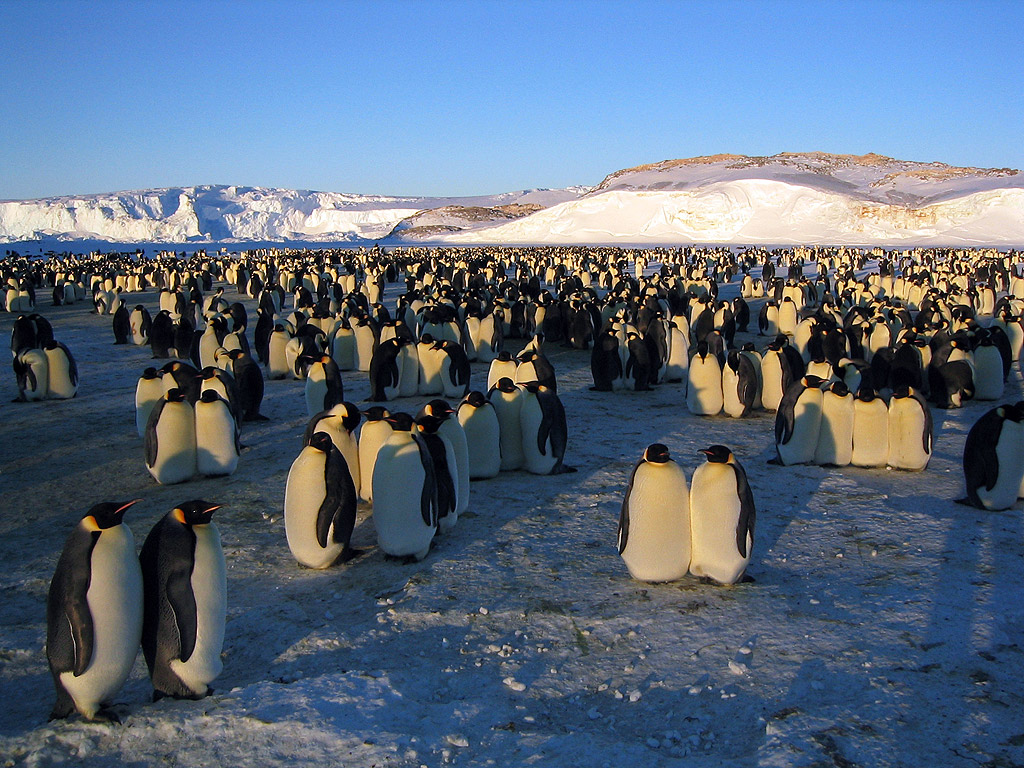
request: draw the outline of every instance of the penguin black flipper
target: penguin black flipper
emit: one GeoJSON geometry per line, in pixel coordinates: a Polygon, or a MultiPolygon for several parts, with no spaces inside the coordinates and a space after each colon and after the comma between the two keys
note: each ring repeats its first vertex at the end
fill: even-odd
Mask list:
{"type": "Polygon", "coordinates": [[[448,466],[444,440],[439,436],[435,434],[423,436],[424,441],[430,453],[435,473],[438,517],[444,517],[455,510],[457,497],[456,487],[452,477],[451,468],[448,466]]]}
{"type": "Polygon", "coordinates": [[[794,408],[797,401],[804,388],[800,382],[795,382],[786,389],[777,411],[775,425],[775,434],[776,444],[786,445],[794,434],[794,408]]]}
{"type": "Polygon", "coordinates": [[[305,447],[310,445],[311,439],[314,433],[318,431],[317,427],[320,421],[327,417],[328,410],[323,410],[312,417],[307,424],[303,437],[302,446],[305,447]]]}
{"type": "Polygon", "coordinates": [[[331,540],[331,530],[340,514],[341,496],[339,492],[340,475],[338,460],[345,463],[336,447],[331,443],[328,451],[325,456],[325,471],[324,475],[326,492],[317,513],[316,528],[316,535],[318,543],[321,548],[326,548],[331,540]]]}
{"type": "MultiPolygon", "coordinates": [[[[347,560],[355,556],[349,548],[349,544],[356,520],[358,500],[354,483],[346,461],[340,451],[334,450],[328,456],[326,472],[326,481],[329,487],[334,488],[337,495],[337,500],[333,520],[333,542],[343,544],[342,557],[347,560]]],[[[320,520],[318,516],[318,537],[320,520]]]]}
{"type": "Polygon", "coordinates": [[[567,445],[567,422],[564,407],[557,395],[553,393],[547,393],[545,409],[546,414],[550,411],[550,418],[547,418],[552,454],[557,460],[551,474],[558,474],[575,471],[573,468],[565,467],[562,463],[567,445]]]}
{"type": "Polygon", "coordinates": [[[642,458],[634,467],[631,473],[621,507],[618,531],[618,552],[621,556],[628,543],[629,515],[628,503],[633,489],[636,474],[639,468],[645,462],[642,458]]]}
{"type": "Polygon", "coordinates": [[[160,415],[167,400],[162,398],[155,405],[152,410],[144,433],[144,448],[146,465],[151,468],[155,466],[158,455],[158,440],[156,426],[159,421],[160,415]]]}
{"type": "Polygon", "coordinates": [[[919,392],[914,391],[911,396],[917,401],[923,412],[925,421],[925,427],[922,435],[923,443],[923,447],[926,453],[931,454],[934,430],[933,420],[930,408],[925,399],[919,392]]]}
{"type": "MultiPolygon", "coordinates": [[[[91,555],[100,533],[76,529],[71,535],[59,560],[53,581],[50,587],[47,604],[48,620],[47,655],[58,693],[58,706],[61,702],[61,692],[68,696],[59,680],[59,674],[70,671],[76,676],[83,674],[93,657],[94,632],[92,616],[86,599],[91,577],[91,555]]],[[[70,711],[62,715],[56,714],[51,717],[65,717],[70,711]]]]}
{"type": "Polygon", "coordinates": [[[421,463],[424,469],[425,477],[421,497],[421,516],[427,526],[436,526],[438,518],[438,505],[436,479],[436,474],[429,449],[420,435],[413,432],[412,437],[419,450],[421,463]]]}
{"type": "Polygon", "coordinates": [[[739,464],[732,464],[736,477],[738,497],[740,502],[740,512],[737,523],[736,534],[737,548],[740,556],[746,558],[748,554],[747,547],[747,538],[753,541],[756,518],[756,511],[753,496],[745,472],[739,464]]]}
{"type": "Polygon", "coordinates": [[[67,346],[60,342],[56,342],[58,346],[64,353],[67,359],[69,366],[69,379],[71,384],[77,387],[79,379],[77,365],[76,361],[67,346]]]}
{"type": "MultiPolygon", "coordinates": [[[[178,658],[183,662],[187,662],[195,649],[198,628],[197,607],[191,581],[194,559],[190,558],[175,558],[166,581],[166,598],[174,617],[174,623],[178,633],[179,647],[178,658]]],[[[194,555],[195,545],[195,535],[190,526],[175,526],[171,529],[171,535],[177,537],[188,536],[189,542],[181,545],[194,555]],[[181,531],[173,530],[180,527],[181,531]]]]}

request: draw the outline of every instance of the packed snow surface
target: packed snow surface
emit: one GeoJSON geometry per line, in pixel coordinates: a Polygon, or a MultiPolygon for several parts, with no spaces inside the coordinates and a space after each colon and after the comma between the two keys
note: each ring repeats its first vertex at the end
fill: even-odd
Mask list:
{"type": "MultiPolygon", "coordinates": [[[[771,466],[774,416],[761,412],[748,419],[696,417],[687,412],[682,385],[663,384],[651,392],[592,393],[588,353],[549,346],[570,425],[566,461],[580,471],[548,478],[513,472],[472,484],[469,512],[415,565],[387,559],[377,550],[369,509],[361,507],[353,543],[368,554],[326,572],[299,569],[286,546],[282,509],[287,470],[299,451],[306,420],[302,381],[269,381],[262,411],[272,420],[243,426],[241,459],[235,475],[163,487],[150,480],[134,425],[133,398],[137,377],[152,362],[148,348],[112,345],[110,317],[90,314],[82,304],[41,308],[80,363],[81,385],[75,400],[15,404],[14,376],[4,378],[0,410],[3,461],[0,479],[0,588],[0,759],[5,765],[458,766],[562,765],[567,766],[1006,766],[1024,764],[1024,564],[1021,508],[986,513],[953,502],[963,495],[960,457],[968,428],[993,404],[971,402],[961,410],[935,411],[936,450],[926,472],[771,466]],[[115,703],[123,725],[46,721],[54,696],[44,653],[46,590],[66,535],[93,502],[142,498],[125,519],[139,541],[174,504],[197,497],[226,505],[216,513],[228,563],[228,613],[222,673],[208,699],[152,703],[142,657],[115,703]],[[728,444],[746,469],[758,510],[750,583],[723,588],[688,578],[667,585],[633,582],[615,548],[618,513],[630,471],[648,444],[664,442],[690,477],[708,444],[728,444]]],[[[344,373],[346,398],[364,405],[370,389],[365,373],[344,373]]],[[[1015,365],[1003,402],[1021,397],[1021,376],[1015,365]]],[[[414,412],[427,398],[392,401],[388,407],[414,412]]],[[[472,387],[483,388],[487,366],[474,363],[472,387]]],[[[149,290],[138,298],[154,311],[156,294],[149,290]]],[[[1,315],[0,332],[9,334],[13,317],[1,315]]]]}

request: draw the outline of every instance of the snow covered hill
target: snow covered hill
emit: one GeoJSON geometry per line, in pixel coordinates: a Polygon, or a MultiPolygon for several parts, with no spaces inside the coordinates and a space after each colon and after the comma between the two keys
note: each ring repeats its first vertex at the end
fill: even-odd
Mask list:
{"type": "Polygon", "coordinates": [[[758,157],[723,155],[661,162],[613,172],[596,187],[522,191],[468,198],[395,197],[228,186],[202,186],[0,203],[0,243],[46,238],[65,240],[95,239],[123,242],[369,241],[459,243],[614,243],[629,244],[726,243],[896,245],[1024,245],[1024,173],[1010,168],[982,169],[898,160],[874,154],[859,156],[810,152],[758,157]]]}

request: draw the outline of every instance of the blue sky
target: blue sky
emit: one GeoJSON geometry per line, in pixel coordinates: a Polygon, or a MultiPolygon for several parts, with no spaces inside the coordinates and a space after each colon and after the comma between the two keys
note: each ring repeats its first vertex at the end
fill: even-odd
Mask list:
{"type": "Polygon", "coordinates": [[[155,2],[0,2],[0,200],[196,184],[240,184],[381,194],[462,195],[597,183],[609,172],[643,163],[724,152],[757,155],[787,151],[876,152],[906,159],[965,165],[1024,168],[1024,2],[521,2],[155,2]]]}

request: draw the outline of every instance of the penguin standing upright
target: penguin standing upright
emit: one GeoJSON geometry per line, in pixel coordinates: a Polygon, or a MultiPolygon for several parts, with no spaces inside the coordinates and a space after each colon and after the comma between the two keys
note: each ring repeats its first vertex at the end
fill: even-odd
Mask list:
{"type": "Polygon", "coordinates": [[[524,467],[533,474],[550,475],[574,472],[574,468],[563,463],[567,442],[567,422],[564,408],[557,394],[544,385],[532,382],[523,386],[522,404],[520,414],[524,463],[524,467]]]}
{"type": "Polygon", "coordinates": [[[632,577],[640,581],[659,582],[671,581],[684,577],[689,570],[691,555],[691,541],[689,491],[683,470],[670,456],[666,446],[657,443],[649,446],[633,469],[622,504],[618,530],[618,549],[632,577]]]}
{"type": "Polygon", "coordinates": [[[145,460],[147,468],[157,482],[164,485],[182,482],[190,479],[196,472],[196,441],[194,409],[179,388],[173,386],[156,404],[151,412],[144,436],[145,460]]]}
{"type": "Polygon", "coordinates": [[[144,587],[144,617],[141,642],[154,690],[154,701],[166,696],[195,699],[203,698],[210,692],[209,685],[222,671],[221,653],[226,623],[226,565],[218,529],[211,516],[221,506],[201,500],[192,500],[179,505],[160,520],[146,538],[139,557],[144,587]]]}
{"type": "Polygon", "coordinates": [[[76,709],[86,719],[118,719],[115,715],[102,707],[122,686],[130,673],[138,651],[143,626],[143,591],[142,576],[131,530],[122,522],[125,511],[139,500],[122,503],[103,503],[93,506],[67,538],[48,591],[46,653],[58,698],[49,718],[66,718],[76,709]]]}
{"type": "Polygon", "coordinates": [[[194,408],[195,419],[196,463],[197,472],[205,476],[222,476],[232,474],[237,467],[240,453],[239,432],[237,423],[229,403],[214,390],[208,389],[202,393],[194,408]]]}
{"type": "Polygon", "coordinates": [[[904,386],[895,391],[889,401],[888,436],[889,448],[888,465],[896,469],[912,471],[921,471],[926,468],[931,456],[933,443],[933,423],[929,406],[918,392],[909,387],[904,386]]]}
{"type": "Polygon", "coordinates": [[[379,406],[374,406],[360,413],[365,419],[362,425],[358,440],[358,448],[360,475],[359,496],[368,502],[372,502],[372,478],[376,460],[379,449],[388,438],[393,430],[387,419],[390,415],[386,408],[379,406]]]}
{"type": "Polygon", "coordinates": [[[439,435],[448,440],[452,447],[456,464],[457,492],[456,513],[461,514],[469,508],[470,482],[469,451],[466,433],[458,419],[454,417],[455,411],[448,402],[442,399],[435,399],[426,404],[419,415],[427,415],[436,417],[440,419],[440,425],[437,431],[439,435]]]}
{"type": "Polygon", "coordinates": [[[401,355],[402,341],[396,338],[390,338],[380,343],[374,351],[369,367],[370,395],[368,400],[376,402],[386,401],[401,396],[401,387],[405,360],[401,355]]]}
{"type": "Polygon", "coordinates": [[[985,413],[970,429],[963,450],[963,468],[967,495],[966,501],[981,509],[997,510],[1008,509],[1016,503],[1024,475],[1024,456],[1021,451],[1024,440],[1024,408],[1020,404],[999,406],[985,413]]]}
{"type": "Polygon", "coordinates": [[[303,445],[309,445],[313,435],[319,431],[328,433],[345,460],[357,492],[361,486],[359,447],[354,431],[361,421],[361,413],[353,403],[343,402],[316,415],[308,423],[304,434],[303,445]]]}
{"type": "Polygon", "coordinates": [[[778,463],[788,465],[814,462],[820,428],[823,397],[821,386],[823,382],[816,376],[808,376],[790,385],[778,407],[775,424],[775,439],[778,463]]]}
{"type": "Polygon", "coordinates": [[[744,470],[728,447],[720,445],[713,445],[701,451],[708,460],[694,471],[690,489],[690,520],[692,545],[690,571],[695,576],[706,577],[723,584],[733,584],[743,576],[751,557],[756,514],[753,496],[744,470]]]}
{"type": "Polygon", "coordinates": [[[436,416],[422,415],[415,420],[418,437],[427,448],[433,465],[437,496],[437,521],[439,531],[444,532],[450,531],[458,521],[458,470],[454,450],[449,440],[438,433],[442,420],[436,416]]]}
{"type": "Polygon", "coordinates": [[[144,371],[137,384],[135,397],[136,413],[136,426],[139,437],[144,437],[149,417],[154,407],[158,401],[162,400],[166,391],[160,371],[152,367],[148,367],[144,371]]]}
{"type": "Polygon", "coordinates": [[[499,423],[500,433],[500,471],[510,471],[522,468],[525,462],[521,416],[524,390],[516,385],[511,378],[502,377],[488,393],[487,397],[493,406],[499,423]]]}
{"type": "Polygon", "coordinates": [[[53,399],[70,399],[76,397],[79,381],[77,364],[73,355],[65,345],[55,340],[51,340],[45,344],[44,349],[47,360],[48,376],[47,397],[53,399]]]}
{"type": "Polygon", "coordinates": [[[846,466],[850,464],[852,458],[855,409],[854,397],[843,382],[836,381],[823,391],[821,417],[814,457],[814,463],[819,465],[846,466]]]}
{"type": "Polygon", "coordinates": [[[860,467],[885,467],[888,459],[888,407],[886,401],[875,393],[873,389],[862,385],[856,396],[854,404],[853,443],[850,464],[860,467]]]}
{"type": "Polygon", "coordinates": [[[707,341],[699,341],[696,351],[689,364],[688,377],[687,405],[690,412],[696,415],[716,415],[721,412],[724,402],[721,365],[717,356],[711,353],[707,341]]]}
{"type": "Polygon", "coordinates": [[[285,489],[284,512],[287,541],[292,554],[301,565],[315,569],[323,569],[341,560],[349,559],[358,553],[350,548],[350,539],[355,524],[358,501],[354,484],[345,461],[326,432],[317,432],[312,436],[308,445],[304,447],[290,468],[285,489]]]}
{"type": "Polygon", "coordinates": [[[494,407],[480,391],[472,391],[462,402],[457,409],[456,416],[465,433],[469,463],[469,475],[471,479],[483,479],[497,476],[501,468],[500,439],[500,427],[494,407]]]}
{"type": "Polygon", "coordinates": [[[758,381],[757,372],[751,360],[744,354],[734,349],[729,352],[726,363],[722,370],[723,409],[726,414],[735,418],[744,418],[749,416],[758,397],[758,381]]]}
{"type": "Polygon", "coordinates": [[[429,449],[415,429],[412,417],[404,413],[397,413],[386,418],[393,431],[380,448],[372,476],[374,512],[372,518],[377,532],[378,544],[383,552],[394,557],[412,557],[420,561],[427,555],[438,525],[438,504],[435,472],[429,449]]]}
{"type": "Polygon", "coordinates": [[[516,370],[518,366],[518,360],[506,351],[501,351],[495,359],[491,361],[488,371],[487,390],[489,391],[495,387],[501,378],[509,378],[510,381],[515,381],[516,370]]]}
{"type": "Polygon", "coordinates": [[[310,418],[322,411],[330,409],[344,400],[344,390],[342,378],[337,365],[329,355],[323,354],[313,361],[307,372],[304,388],[307,413],[310,418]]]}

